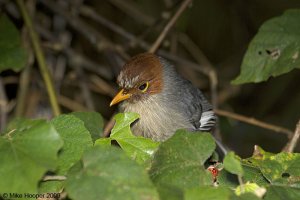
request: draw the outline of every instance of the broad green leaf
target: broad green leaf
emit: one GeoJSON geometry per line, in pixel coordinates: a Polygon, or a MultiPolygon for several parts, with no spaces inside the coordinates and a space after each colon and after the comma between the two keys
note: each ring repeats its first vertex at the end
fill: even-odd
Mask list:
{"type": "Polygon", "coordinates": [[[183,200],[184,198],[184,191],[180,188],[170,185],[159,185],[161,186],[157,187],[157,190],[159,194],[160,199],[165,200],[183,200]]]}
{"type": "Polygon", "coordinates": [[[222,187],[202,186],[201,187],[197,187],[189,189],[185,191],[185,200],[206,200],[210,199],[217,200],[230,200],[233,193],[230,189],[223,187],[222,187]]]}
{"type": "Polygon", "coordinates": [[[264,176],[260,170],[257,166],[250,165],[243,162],[242,161],[243,171],[244,171],[243,180],[246,182],[251,182],[256,183],[261,186],[265,186],[269,184],[270,183],[264,176]]]}
{"type": "MultiPolygon", "coordinates": [[[[138,119],[139,115],[136,113],[119,113],[114,117],[116,121],[115,125],[111,132],[110,139],[115,140],[116,140],[121,147],[127,154],[128,155],[139,163],[143,163],[149,159],[157,148],[159,144],[160,143],[150,140],[152,139],[142,137],[140,136],[134,136],[131,131],[130,128],[131,123],[138,119]]],[[[98,139],[100,140],[95,143],[99,143],[103,139],[98,139]]]]}
{"type": "Polygon", "coordinates": [[[296,184],[300,189],[300,154],[285,153],[283,152],[273,156],[268,159],[265,160],[259,164],[259,167],[264,175],[271,183],[275,183],[286,184],[295,186],[296,184]]]}
{"type": "Polygon", "coordinates": [[[184,200],[231,200],[258,200],[259,198],[254,195],[250,193],[244,195],[238,196],[235,195],[233,191],[228,188],[224,187],[223,187],[202,186],[198,187],[197,187],[189,189],[185,191],[185,196],[184,200]]]}
{"type": "Polygon", "coordinates": [[[273,184],[277,183],[278,184],[282,184],[300,188],[300,153],[290,153],[282,152],[278,154],[271,154],[266,152],[261,149],[259,155],[256,155],[251,158],[245,160],[246,162],[251,164],[259,168],[261,172],[268,181],[273,184]]]}
{"type": "Polygon", "coordinates": [[[120,149],[113,147],[108,148],[106,147],[97,146],[85,152],[82,159],[81,169],[75,164],[76,169],[71,169],[66,182],[66,190],[70,198],[74,200],[91,200],[108,199],[115,200],[113,199],[132,200],[136,199],[139,200],[145,200],[149,199],[154,200],[158,199],[158,195],[146,172],[142,167],[132,160],[120,149]]]}
{"type": "Polygon", "coordinates": [[[93,140],[94,141],[102,136],[103,132],[103,119],[101,115],[99,113],[95,112],[74,112],[70,114],[73,115],[80,119],[82,121],[83,121],[86,128],[90,133],[93,140]]]}
{"type": "Polygon", "coordinates": [[[4,14],[0,14],[0,72],[5,70],[7,69],[11,69],[17,71],[21,70],[24,66],[25,66],[27,57],[26,54],[25,50],[21,47],[21,40],[20,35],[17,29],[11,21],[4,14]]]}
{"type": "Polygon", "coordinates": [[[264,198],[264,200],[299,200],[300,198],[300,190],[299,188],[295,188],[281,185],[271,185],[267,188],[267,192],[264,198]]]}
{"type": "Polygon", "coordinates": [[[39,182],[48,170],[55,170],[57,166],[57,153],[62,146],[63,142],[60,136],[52,125],[44,120],[22,120],[24,121],[19,121],[22,126],[15,125],[13,129],[0,138],[0,156],[1,160],[0,171],[0,194],[5,192],[23,193],[25,192],[30,193],[37,193],[37,187],[39,182]]]}
{"type": "Polygon", "coordinates": [[[246,183],[238,186],[235,191],[235,194],[239,196],[242,194],[247,193],[252,193],[261,198],[263,197],[266,191],[267,190],[263,187],[258,186],[256,183],[252,183],[248,182],[246,183]]]}
{"type": "Polygon", "coordinates": [[[111,138],[99,138],[101,139],[97,139],[94,144],[94,146],[111,146],[111,138]]]}
{"type": "Polygon", "coordinates": [[[224,168],[231,173],[234,174],[241,176],[243,176],[243,169],[241,163],[241,159],[233,152],[229,152],[225,157],[223,163],[224,161],[224,168]]]}
{"type": "Polygon", "coordinates": [[[215,141],[209,133],[195,132],[189,132],[185,130],[178,130],[171,138],[161,144],[158,149],[154,156],[153,162],[149,173],[151,178],[156,185],[171,185],[176,186],[180,188],[188,188],[199,185],[209,185],[213,182],[211,174],[205,169],[203,165],[206,160],[211,156],[214,151],[216,147],[215,141]]]}
{"type": "Polygon", "coordinates": [[[240,75],[231,83],[236,84],[254,82],[259,82],[267,80],[271,76],[275,77],[288,72],[295,68],[300,68],[300,28],[299,24],[300,18],[300,9],[287,10],[283,15],[271,19],[265,22],[260,28],[258,32],[251,42],[245,55],[242,63],[240,75]]]}
{"type": "MultiPolygon", "coordinates": [[[[89,148],[93,145],[90,133],[86,128],[84,122],[79,119],[70,113],[69,115],[61,115],[51,120],[51,123],[55,128],[60,135],[64,142],[64,145],[59,155],[58,165],[58,169],[55,171],[57,175],[65,176],[70,168],[77,162],[79,161],[85,150],[89,148]]],[[[46,181],[48,182],[43,182],[40,192],[57,192],[61,190],[64,185],[64,181],[46,181]]]]}

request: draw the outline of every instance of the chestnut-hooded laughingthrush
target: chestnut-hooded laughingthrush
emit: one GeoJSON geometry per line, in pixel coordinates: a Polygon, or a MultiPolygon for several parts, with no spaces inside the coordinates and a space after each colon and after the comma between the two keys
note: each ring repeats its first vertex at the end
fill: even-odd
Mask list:
{"type": "Polygon", "coordinates": [[[132,130],[135,135],[151,138],[156,141],[164,141],[173,135],[177,129],[183,129],[205,131],[211,131],[214,127],[216,123],[216,117],[210,104],[199,89],[192,85],[192,83],[185,79],[177,73],[173,65],[163,58],[150,53],[143,53],[135,56],[128,61],[123,67],[117,78],[117,82],[121,89],[111,102],[110,106],[122,102],[120,106],[121,111],[128,112],[134,112],[140,114],[140,119],[133,124],[132,130]]]}

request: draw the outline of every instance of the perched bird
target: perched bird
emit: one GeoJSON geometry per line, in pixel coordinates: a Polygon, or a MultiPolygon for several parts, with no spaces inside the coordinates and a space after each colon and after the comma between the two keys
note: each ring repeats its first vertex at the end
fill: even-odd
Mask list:
{"type": "Polygon", "coordinates": [[[133,57],[125,64],[117,78],[117,82],[121,89],[111,102],[110,106],[122,102],[120,107],[123,112],[134,112],[140,114],[140,119],[133,124],[132,130],[135,135],[139,135],[150,138],[156,141],[164,141],[173,135],[177,129],[182,129],[206,131],[211,131],[214,127],[216,123],[216,117],[209,102],[205,98],[201,91],[177,73],[173,65],[163,58],[150,53],[143,53],[133,57]]]}

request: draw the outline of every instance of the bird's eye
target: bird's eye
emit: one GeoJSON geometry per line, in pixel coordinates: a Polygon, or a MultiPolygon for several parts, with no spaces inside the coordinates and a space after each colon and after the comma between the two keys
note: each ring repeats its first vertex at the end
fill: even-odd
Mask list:
{"type": "Polygon", "coordinates": [[[149,83],[147,82],[142,84],[137,88],[140,90],[143,92],[144,92],[148,89],[149,83]]]}

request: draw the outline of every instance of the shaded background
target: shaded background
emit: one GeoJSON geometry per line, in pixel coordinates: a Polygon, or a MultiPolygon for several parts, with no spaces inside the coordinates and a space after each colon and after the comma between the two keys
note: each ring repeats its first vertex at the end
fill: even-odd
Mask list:
{"type": "MultiPolygon", "coordinates": [[[[101,113],[107,122],[114,113],[117,107],[109,108],[109,102],[117,90],[115,79],[125,61],[130,57],[138,53],[145,52],[158,36],[170,18],[179,7],[181,0],[107,0],[103,1],[89,0],[85,1],[77,0],[30,0],[26,2],[32,16],[36,28],[41,38],[49,69],[52,73],[61,106],[64,113],[81,110],[94,110],[101,113]]],[[[197,67],[204,68],[207,60],[216,71],[218,78],[217,97],[218,108],[252,117],[293,130],[300,117],[300,94],[299,90],[300,82],[300,71],[296,70],[276,78],[270,78],[267,82],[234,86],[229,83],[239,74],[243,56],[250,41],[256,33],[263,22],[275,16],[279,16],[287,9],[300,7],[300,2],[296,0],[195,0],[181,16],[160,47],[158,54],[168,58],[177,68],[179,72],[203,91],[209,99],[211,98],[210,83],[207,75],[196,70],[184,61],[198,63],[197,67]],[[206,61],[199,57],[207,57],[206,61]]],[[[1,73],[9,103],[8,113],[9,119],[19,116],[51,118],[52,114],[45,87],[33,55],[27,31],[23,26],[23,21],[14,2],[1,0],[1,12],[7,14],[20,31],[29,56],[28,63],[25,70],[20,73],[6,71],[1,73]],[[20,91],[25,91],[26,97],[20,98],[20,91]]],[[[258,144],[267,151],[276,152],[280,151],[288,140],[285,135],[267,130],[220,116],[220,128],[223,142],[243,157],[251,155],[253,149],[253,145],[258,144]]]]}

